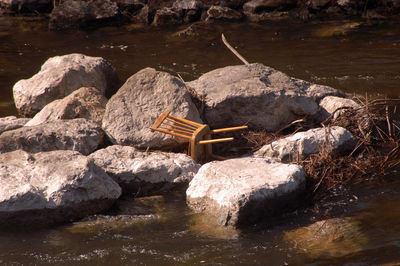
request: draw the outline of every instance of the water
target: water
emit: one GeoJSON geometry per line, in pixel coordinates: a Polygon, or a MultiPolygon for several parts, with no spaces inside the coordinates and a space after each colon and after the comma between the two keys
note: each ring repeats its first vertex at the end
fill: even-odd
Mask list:
{"type": "MultiPolygon", "coordinates": [[[[358,188],[342,201],[346,202],[340,215],[316,224],[322,217],[315,217],[311,210],[302,210],[273,227],[251,228],[245,231],[224,230],[214,226],[208,218],[191,212],[187,207],[182,193],[155,199],[148,214],[137,217],[127,210],[119,211],[117,217],[109,214],[89,218],[85,220],[48,229],[18,232],[0,232],[0,264],[11,265],[27,264],[52,265],[104,265],[139,264],[181,265],[206,264],[284,265],[309,264],[315,265],[348,264],[365,265],[391,263],[400,264],[400,193],[400,182],[394,181],[389,184],[370,188],[358,188]]],[[[44,22],[35,19],[25,22],[17,18],[4,18],[0,19],[0,116],[15,115],[16,111],[12,99],[12,86],[17,81],[35,74],[46,59],[53,56],[76,52],[105,58],[114,65],[123,81],[142,68],[150,67],[180,75],[187,81],[195,79],[201,74],[216,68],[241,63],[221,42],[220,36],[223,32],[230,43],[250,62],[261,62],[295,77],[341,89],[349,93],[400,97],[400,22],[356,22],[342,21],[310,23],[221,24],[203,28],[197,37],[177,37],[173,34],[184,28],[146,29],[131,25],[118,28],[112,27],[89,31],[56,33],[48,31],[44,22]]],[[[127,199],[125,205],[135,204],[135,199],[127,199]]],[[[395,172],[392,177],[397,178],[399,174],[395,172]]]]}

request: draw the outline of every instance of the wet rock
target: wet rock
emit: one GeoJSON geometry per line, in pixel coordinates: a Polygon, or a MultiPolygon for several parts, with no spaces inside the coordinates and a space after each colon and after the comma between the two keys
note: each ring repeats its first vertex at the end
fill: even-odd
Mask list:
{"type": "Polygon", "coordinates": [[[140,9],[140,10],[137,14],[133,15],[131,19],[133,23],[137,23],[146,25],[151,23],[149,7],[147,5],[140,9]]]}
{"type": "Polygon", "coordinates": [[[4,153],[20,149],[33,153],[45,151],[64,150],[70,150],[77,151],[85,155],[92,153],[103,140],[103,132],[100,127],[100,126],[88,120],[79,118],[80,119],[53,121],[34,126],[21,128],[5,132],[0,135],[0,153],[4,153]]]}
{"type": "Polygon", "coordinates": [[[243,5],[243,10],[246,15],[251,14],[257,13],[261,13],[267,11],[280,10],[278,11],[287,10],[296,6],[296,0],[252,0],[247,2],[243,5]]]}
{"type": "Polygon", "coordinates": [[[199,21],[191,24],[183,29],[178,31],[172,35],[172,37],[189,38],[194,37],[198,38],[199,37],[203,38],[201,39],[207,38],[211,40],[215,34],[215,28],[213,28],[212,24],[203,21],[199,21]]]}
{"type": "Polygon", "coordinates": [[[131,76],[113,97],[109,100],[107,104],[102,126],[110,140],[115,144],[135,146],[139,148],[153,148],[177,145],[183,141],[168,135],[156,132],[151,132],[150,128],[161,113],[168,109],[172,110],[171,114],[183,118],[197,122],[202,123],[197,110],[184,83],[177,78],[165,72],[161,72],[151,68],[146,68],[131,76]]]}
{"type": "Polygon", "coordinates": [[[183,21],[181,13],[178,12],[173,9],[168,7],[165,7],[161,9],[156,11],[152,25],[156,26],[173,25],[178,24],[182,24],[183,21]]]}
{"type": "Polygon", "coordinates": [[[206,95],[205,103],[206,101],[205,117],[208,124],[213,128],[227,127],[248,124],[250,128],[261,129],[265,129],[269,131],[274,131],[278,130],[289,123],[306,115],[313,116],[317,114],[319,108],[317,103],[323,96],[339,94],[339,92],[331,87],[313,84],[305,81],[289,77],[283,73],[271,68],[258,63],[253,64],[225,67],[208,72],[195,81],[187,82],[187,85],[192,88],[200,95],[206,95]]]}
{"type": "Polygon", "coordinates": [[[204,7],[202,2],[196,0],[180,1],[178,0],[173,3],[172,9],[180,13],[182,15],[184,23],[190,23],[199,20],[201,17],[202,10],[204,7]]]}
{"type": "Polygon", "coordinates": [[[50,15],[49,28],[59,30],[81,28],[85,28],[104,21],[114,18],[119,14],[118,5],[114,2],[110,0],[96,0],[92,1],[72,0],[65,0],[55,7],[50,15]]]}
{"type": "Polygon", "coordinates": [[[328,6],[332,1],[330,0],[309,0],[308,3],[308,4],[310,8],[315,10],[319,10],[328,6]]]}
{"type": "Polygon", "coordinates": [[[243,19],[243,14],[235,10],[228,7],[218,6],[212,6],[207,10],[207,14],[205,20],[206,21],[212,21],[216,20],[231,21],[238,21],[243,19]]]}
{"type": "Polygon", "coordinates": [[[370,242],[370,240],[368,236],[364,234],[365,230],[357,219],[353,219],[349,217],[345,217],[343,218],[334,218],[317,222],[307,226],[291,231],[285,232],[283,239],[290,246],[294,246],[299,253],[306,253],[310,258],[333,257],[344,257],[351,254],[356,254],[364,249],[370,242]]]}
{"type": "Polygon", "coordinates": [[[170,189],[179,184],[187,184],[197,172],[200,166],[193,161],[189,156],[179,153],[153,152],[149,153],[140,151],[132,147],[126,146],[113,145],[101,150],[99,150],[89,156],[94,160],[96,164],[103,168],[122,188],[124,193],[136,193],[141,195],[145,195],[157,193],[170,189]]]}
{"type": "Polygon", "coordinates": [[[92,121],[100,125],[101,125],[107,101],[107,99],[100,91],[93,87],[82,87],[66,97],[62,99],[56,100],[48,104],[27,123],[26,126],[31,126],[38,125],[42,123],[64,119],[84,118],[92,121]]]}
{"type": "Polygon", "coordinates": [[[107,96],[113,93],[115,89],[119,84],[118,76],[114,67],[110,65],[107,61],[100,57],[91,57],[80,54],[71,54],[67,55],[53,57],[47,60],[42,66],[40,71],[31,78],[18,81],[13,88],[13,93],[16,107],[20,113],[26,116],[32,116],[38,112],[46,105],[54,100],[63,98],[81,87],[94,87],[107,96]]]}
{"type": "Polygon", "coordinates": [[[346,129],[341,127],[333,126],[334,127],[312,129],[304,132],[300,132],[293,135],[273,142],[264,146],[254,154],[258,156],[279,158],[278,159],[284,162],[294,162],[305,158],[309,155],[318,153],[325,146],[326,151],[335,154],[343,155],[353,150],[355,146],[356,142],[352,134],[346,129]]]}
{"type": "Polygon", "coordinates": [[[8,11],[19,13],[48,13],[52,10],[53,6],[53,1],[51,0],[3,0],[1,1],[0,2],[0,9],[2,9],[8,11]]]}
{"type": "Polygon", "coordinates": [[[22,127],[31,119],[27,118],[18,118],[14,116],[6,116],[8,117],[4,117],[0,118],[0,134],[4,132],[22,127]]]}
{"type": "Polygon", "coordinates": [[[0,154],[0,226],[5,226],[23,224],[50,224],[69,221],[72,219],[76,219],[108,209],[121,194],[121,189],[103,170],[86,157],[75,151],[55,151],[30,154],[21,150],[0,154]]]}
{"type": "Polygon", "coordinates": [[[351,109],[360,110],[361,106],[354,101],[350,99],[333,96],[327,96],[321,100],[320,105],[322,109],[321,114],[321,120],[323,120],[333,114],[333,118],[336,119],[341,113],[345,112],[346,109],[351,109]],[[337,110],[340,109],[343,108],[342,110],[337,110]]]}
{"type": "Polygon", "coordinates": [[[221,225],[237,227],[255,223],[263,219],[269,219],[282,212],[289,206],[295,206],[295,200],[305,188],[305,172],[303,168],[299,166],[279,163],[268,159],[248,157],[219,161],[210,162],[202,166],[199,171],[190,183],[186,193],[188,205],[197,212],[204,212],[213,216],[221,225]]]}

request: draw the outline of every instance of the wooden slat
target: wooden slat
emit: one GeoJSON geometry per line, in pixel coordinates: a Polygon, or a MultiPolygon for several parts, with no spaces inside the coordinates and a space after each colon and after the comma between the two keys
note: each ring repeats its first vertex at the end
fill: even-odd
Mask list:
{"type": "Polygon", "coordinates": [[[168,134],[179,137],[190,140],[192,138],[189,136],[173,132],[170,132],[170,131],[158,128],[151,128],[154,130],[162,132],[168,134]]]}
{"type": "Polygon", "coordinates": [[[153,128],[158,128],[161,124],[167,117],[170,114],[171,110],[167,110],[162,114],[160,115],[158,119],[157,119],[153,125],[153,127],[151,128],[155,129],[153,128]]]}
{"type": "Polygon", "coordinates": [[[198,141],[197,144],[202,144],[200,145],[208,144],[219,143],[221,142],[232,141],[235,139],[232,137],[228,138],[221,138],[217,139],[205,140],[198,141]]]}
{"type": "Polygon", "coordinates": [[[162,123],[164,124],[161,126],[168,126],[172,129],[179,129],[183,131],[181,132],[185,132],[191,134],[192,134],[196,131],[194,130],[193,130],[183,127],[179,126],[175,124],[162,123]]]}
{"type": "Polygon", "coordinates": [[[169,128],[164,126],[164,123],[163,126],[160,126],[159,129],[163,129],[171,132],[179,132],[184,134],[190,137],[192,136],[192,134],[187,132],[187,131],[180,130],[175,128],[169,128]]]}
{"type": "Polygon", "coordinates": [[[227,132],[246,129],[249,127],[247,126],[239,126],[237,127],[223,128],[219,129],[215,129],[211,130],[211,133],[216,133],[227,132]]]}
{"type": "Polygon", "coordinates": [[[183,123],[170,118],[171,117],[167,117],[166,120],[173,123],[178,124],[192,130],[197,130],[198,127],[196,127],[192,125],[183,123]]]}
{"type": "Polygon", "coordinates": [[[192,121],[177,117],[171,116],[171,115],[168,117],[175,119],[175,120],[183,122],[183,123],[192,125],[197,127],[205,125],[203,124],[197,123],[192,121]]]}

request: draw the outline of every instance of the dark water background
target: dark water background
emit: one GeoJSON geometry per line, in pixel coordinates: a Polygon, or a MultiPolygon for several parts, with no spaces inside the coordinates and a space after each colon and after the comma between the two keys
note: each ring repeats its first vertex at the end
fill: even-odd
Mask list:
{"type": "MultiPolygon", "coordinates": [[[[45,23],[36,20],[22,21],[18,18],[0,18],[0,116],[17,115],[12,98],[12,87],[17,80],[30,77],[39,71],[41,65],[49,57],[71,53],[81,53],[105,58],[115,66],[122,81],[143,68],[150,67],[180,75],[187,81],[195,79],[201,74],[216,68],[241,63],[221,42],[220,36],[223,32],[231,44],[250,62],[260,62],[295,77],[341,89],[349,93],[400,97],[400,22],[367,22],[333,21],[305,23],[283,22],[260,24],[221,24],[203,28],[198,36],[188,37],[178,37],[173,34],[184,28],[154,29],[145,29],[132,25],[117,28],[111,27],[92,31],[58,32],[47,31],[45,23]]],[[[18,232],[0,232],[0,264],[9,265],[31,264],[44,265],[180,265],[217,264],[270,265],[296,265],[300,264],[323,265],[341,264],[356,265],[386,264],[391,265],[400,265],[400,184],[398,172],[393,172],[391,177],[395,180],[369,188],[359,187],[335,204],[343,204],[343,216],[348,218],[340,221],[339,231],[327,233],[327,238],[310,237],[304,240],[304,234],[294,231],[303,226],[311,224],[316,218],[307,214],[311,210],[302,210],[299,215],[274,227],[237,232],[218,229],[205,218],[193,213],[187,208],[182,194],[156,198],[152,214],[138,217],[123,212],[116,216],[100,216],[84,221],[48,229],[18,232]]]]}

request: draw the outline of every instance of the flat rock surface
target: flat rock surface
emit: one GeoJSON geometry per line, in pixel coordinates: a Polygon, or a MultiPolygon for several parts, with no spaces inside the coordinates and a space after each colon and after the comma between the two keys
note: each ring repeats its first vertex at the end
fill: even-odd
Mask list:
{"type": "Polygon", "coordinates": [[[107,95],[111,93],[119,83],[118,77],[115,69],[107,61],[100,57],[92,57],[81,54],[70,54],[68,55],[51,57],[43,64],[40,71],[29,79],[24,79],[17,82],[13,88],[13,93],[16,107],[21,114],[31,117],[42,109],[46,105],[54,100],[63,98],[70,94],[74,91],[82,87],[95,87],[103,94],[107,95]]]}
{"type": "Polygon", "coordinates": [[[344,128],[336,126],[331,127],[310,129],[304,132],[300,132],[288,137],[280,139],[264,146],[259,150],[255,152],[255,155],[266,157],[274,157],[285,162],[290,162],[300,160],[305,158],[309,155],[320,152],[324,147],[327,152],[343,155],[347,152],[351,152],[355,148],[356,141],[352,134],[344,128]]]}
{"type": "Polygon", "coordinates": [[[225,127],[242,125],[247,123],[250,128],[272,131],[278,130],[295,120],[307,116],[313,116],[317,115],[319,107],[317,102],[326,95],[336,95],[341,93],[331,87],[313,84],[299,79],[292,78],[283,73],[271,68],[258,63],[247,65],[229,66],[211,71],[203,75],[198,79],[187,83],[188,86],[192,88],[200,95],[206,95],[206,105],[205,118],[207,123],[213,128],[225,127]]]}
{"type": "Polygon", "coordinates": [[[8,117],[4,117],[0,118],[0,134],[3,132],[10,130],[16,129],[24,126],[30,119],[28,118],[18,118],[15,116],[6,116],[8,117]]]}
{"type": "Polygon", "coordinates": [[[198,112],[184,83],[176,77],[165,72],[157,71],[151,68],[146,68],[131,76],[112,98],[108,101],[102,125],[107,135],[114,144],[134,146],[140,148],[157,148],[177,145],[183,141],[169,135],[151,131],[150,129],[158,117],[168,109],[173,111],[170,113],[175,116],[197,122],[202,123],[198,112]]]}
{"type": "Polygon", "coordinates": [[[27,123],[26,126],[31,126],[38,125],[45,122],[54,121],[64,119],[84,118],[93,121],[98,124],[101,125],[105,110],[107,99],[100,91],[93,87],[82,87],[69,95],[62,99],[56,100],[48,104],[27,123]]]}
{"type": "Polygon", "coordinates": [[[19,150],[0,155],[0,222],[2,226],[7,222],[27,223],[34,222],[60,222],[78,218],[104,210],[109,207],[121,195],[121,189],[103,170],[86,157],[75,151],[55,151],[32,154],[19,150]]]}
{"type": "Polygon", "coordinates": [[[0,153],[8,152],[20,149],[33,153],[45,151],[60,150],[72,150],[77,151],[85,155],[92,153],[98,146],[102,142],[104,134],[99,125],[91,121],[85,119],[79,118],[80,119],[53,121],[35,126],[28,126],[5,132],[0,135],[0,153]]]}
{"type": "Polygon", "coordinates": [[[249,224],[255,223],[261,219],[270,218],[281,211],[289,205],[295,206],[293,200],[305,189],[305,172],[302,166],[279,163],[275,161],[262,158],[247,157],[220,161],[216,161],[208,163],[202,166],[199,171],[190,183],[189,187],[186,192],[188,205],[197,212],[204,212],[213,215],[221,225],[238,227],[249,224]]]}
{"type": "Polygon", "coordinates": [[[122,188],[125,193],[138,193],[141,195],[153,194],[160,191],[171,188],[176,185],[182,183],[189,183],[200,168],[200,165],[196,163],[187,155],[179,153],[155,152],[142,152],[133,147],[125,146],[113,145],[95,152],[89,156],[94,160],[96,164],[103,168],[122,188]]]}

